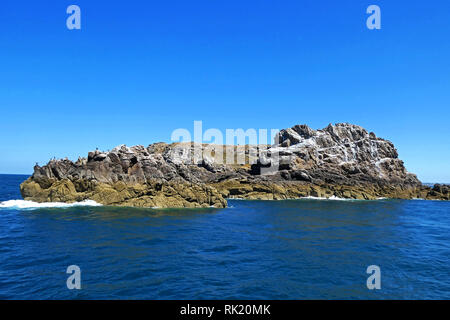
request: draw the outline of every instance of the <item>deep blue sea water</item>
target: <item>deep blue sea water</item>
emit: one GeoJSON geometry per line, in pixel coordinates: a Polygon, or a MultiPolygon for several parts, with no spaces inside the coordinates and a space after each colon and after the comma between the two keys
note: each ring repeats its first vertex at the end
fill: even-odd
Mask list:
{"type": "MultiPolygon", "coordinates": [[[[312,299],[450,299],[450,202],[413,200],[344,201],[307,199],[286,201],[230,201],[228,209],[179,209],[175,210],[97,207],[86,207],[19,209],[12,207],[0,208],[0,299],[312,299]],[[381,269],[381,290],[368,290],[366,286],[366,267],[377,264],[381,269]],[[81,290],[69,290],[66,286],[66,267],[77,264],[81,269],[81,290]]],[[[27,176],[0,175],[0,201],[20,199],[19,185],[27,176]]]]}

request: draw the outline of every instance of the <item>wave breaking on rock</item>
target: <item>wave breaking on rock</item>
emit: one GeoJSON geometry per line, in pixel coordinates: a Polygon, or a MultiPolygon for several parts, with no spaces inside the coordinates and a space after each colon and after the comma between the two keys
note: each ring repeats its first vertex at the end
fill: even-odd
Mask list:
{"type": "Polygon", "coordinates": [[[101,206],[103,205],[91,200],[86,200],[79,202],[68,203],[60,202],[44,202],[40,203],[28,200],[9,200],[7,201],[0,202],[0,208],[28,209],[51,208],[64,208],[84,206],[101,206]]]}

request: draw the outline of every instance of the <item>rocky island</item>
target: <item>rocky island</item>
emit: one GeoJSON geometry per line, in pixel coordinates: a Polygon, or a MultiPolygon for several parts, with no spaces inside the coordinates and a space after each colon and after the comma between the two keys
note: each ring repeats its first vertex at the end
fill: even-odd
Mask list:
{"type": "Polygon", "coordinates": [[[424,186],[415,175],[407,171],[394,146],[390,141],[381,138],[359,126],[345,123],[340,123],[316,131],[305,125],[297,125],[279,132],[275,144],[270,146],[259,145],[232,146],[194,143],[154,143],[147,147],[141,146],[128,147],[123,144],[107,152],[91,151],[86,158],[80,158],[74,162],[67,160],[52,160],[43,166],[35,165],[33,175],[19,186],[24,199],[39,202],[76,202],[89,199],[105,205],[145,207],[227,207],[227,198],[241,199],[276,200],[312,197],[360,199],[371,200],[381,198],[410,199],[414,198],[450,200],[449,185],[424,186]],[[243,155],[244,162],[237,161],[239,154],[243,155]],[[228,157],[235,161],[226,161],[228,157]]]}

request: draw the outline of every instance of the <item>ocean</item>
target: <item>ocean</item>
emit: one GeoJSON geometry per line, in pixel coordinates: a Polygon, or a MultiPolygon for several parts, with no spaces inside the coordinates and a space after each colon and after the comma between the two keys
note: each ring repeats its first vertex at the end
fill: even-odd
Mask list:
{"type": "Polygon", "coordinates": [[[248,201],[230,200],[227,209],[147,209],[94,206],[92,202],[69,206],[61,204],[53,204],[48,207],[38,207],[20,200],[19,184],[28,176],[12,175],[0,175],[0,299],[450,299],[450,202],[415,200],[378,200],[374,201],[305,199],[282,201],[248,201]],[[368,290],[366,283],[369,276],[366,271],[370,265],[380,266],[381,274],[381,289],[368,290]],[[79,266],[81,273],[81,289],[68,290],[66,283],[69,276],[66,271],[70,265],[79,266]]]}

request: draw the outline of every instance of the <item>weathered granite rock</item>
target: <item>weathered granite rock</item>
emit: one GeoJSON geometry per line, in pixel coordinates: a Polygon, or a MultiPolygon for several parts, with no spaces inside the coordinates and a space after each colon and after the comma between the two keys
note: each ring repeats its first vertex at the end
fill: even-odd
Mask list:
{"type": "Polygon", "coordinates": [[[52,201],[72,202],[90,199],[106,205],[149,207],[226,207],[226,198],[275,200],[305,197],[333,197],[360,199],[395,198],[409,199],[416,198],[450,200],[449,186],[436,185],[432,188],[422,185],[415,175],[407,172],[393,144],[356,125],[346,124],[330,125],[321,130],[314,130],[305,125],[299,125],[280,131],[274,145],[227,146],[208,144],[186,143],[155,143],[147,147],[141,146],[128,147],[121,145],[108,152],[91,151],[86,158],[80,158],[75,162],[67,160],[52,160],[43,167],[35,166],[33,175],[20,186],[23,199],[44,202],[52,201]]]}

